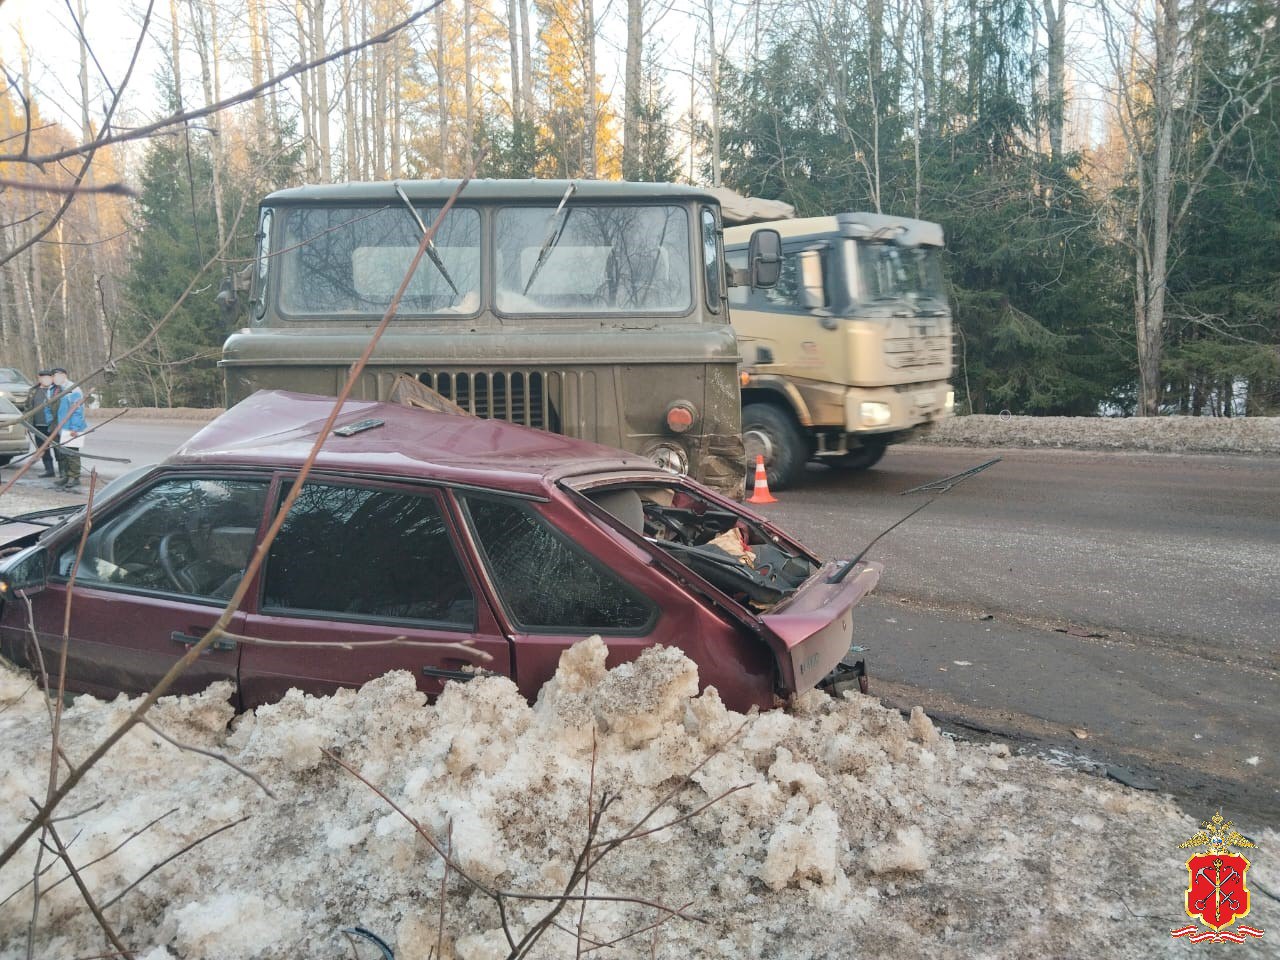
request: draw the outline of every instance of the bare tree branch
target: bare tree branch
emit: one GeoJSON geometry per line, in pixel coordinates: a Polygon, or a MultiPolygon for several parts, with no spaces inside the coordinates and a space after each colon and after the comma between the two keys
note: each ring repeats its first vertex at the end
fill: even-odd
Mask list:
{"type": "MultiPolygon", "coordinates": [[[[88,149],[77,151],[67,156],[84,153],[84,161],[72,182],[72,188],[61,205],[43,227],[0,259],[0,267],[32,247],[53,229],[65,214],[75,199],[96,155],[98,145],[90,145],[88,149]]],[[[148,30],[155,0],[149,0],[143,22],[125,75],[106,112],[102,128],[104,132],[109,129],[122,95],[127,88],[138,60],[141,49],[148,30]]],[[[26,155],[30,143],[25,141],[23,153],[5,159],[31,163],[40,168],[43,161],[33,159],[26,155]]]]}
{"type": "Polygon", "coordinates": [[[426,7],[399,21],[380,33],[316,59],[295,64],[283,72],[237,94],[201,108],[187,111],[178,111],[158,121],[117,134],[102,136],[91,142],[41,155],[29,156],[25,152],[9,155],[0,155],[0,163],[18,161],[41,165],[84,154],[91,154],[102,147],[147,138],[170,127],[200,119],[237,105],[249,102],[288,80],[374,45],[385,44],[402,31],[431,12],[445,0],[435,0],[426,7]]]}

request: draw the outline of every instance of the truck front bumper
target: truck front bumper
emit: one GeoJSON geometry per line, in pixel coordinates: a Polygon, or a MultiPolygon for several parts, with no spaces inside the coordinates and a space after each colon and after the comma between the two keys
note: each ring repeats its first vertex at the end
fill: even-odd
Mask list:
{"type": "Polygon", "coordinates": [[[947,381],[932,382],[873,388],[848,387],[845,397],[845,428],[849,433],[874,434],[898,432],[942,419],[952,414],[954,405],[954,392],[947,381]]]}

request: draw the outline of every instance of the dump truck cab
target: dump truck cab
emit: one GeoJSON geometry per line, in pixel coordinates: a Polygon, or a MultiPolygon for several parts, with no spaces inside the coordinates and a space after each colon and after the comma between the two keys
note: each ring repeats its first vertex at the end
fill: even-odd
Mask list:
{"type": "MultiPolygon", "coordinates": [[[[764,456],[771,488],[793,484],[811,459],[847,469],[865,469],[877,463],[889,444],[902,442],[952,412],[952,322],[942,277],[943,230],[937,223],[868,213],[845,213],[834,216],[768,222],[782,235],[783,255],[779,282],[771,289],[730,289],[732,320],[743,358],[743,431],[748,460],[764,456]]],[[[724,241],[730,266],[745,266],[748,238],[757,226],[728,227],[724,241]]]]}
{"type": "MultiPolygon", "coordinates": [[[[405,372],[469,412],[625,449],[733,496],[742,490],[744,471],[738,387],[739,346],[728,323],[720,206],[715,195],[689,186],[587,181],[481,180],[468,183],[442,221],[352,397],[385,401],[398,375],[405,372]]],[[[305,186],[272,193],[260,203],[257,259],[249,289],[247,326],[226,339],[222,362],[229,405],[263,388],[335,395],[402,282],[424,233],[438,217],[458,182],[439,180],[305,186]]]]}

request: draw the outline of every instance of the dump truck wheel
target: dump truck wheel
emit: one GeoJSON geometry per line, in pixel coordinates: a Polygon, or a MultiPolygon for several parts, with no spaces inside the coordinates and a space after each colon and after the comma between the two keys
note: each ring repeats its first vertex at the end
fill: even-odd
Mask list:
{"type": "Polygon", "coordinates": [[[867,470],[877,464],[883,456],[887,448],[887,444],[882,441],[878,442],[864,442],[864,446],[837,457],[826,458],[828,462],[833,466],[844,470],[857,471],[867,470]]]}
{"type": "Polygon", "coordinates": [[[764,457],[768,482],[771,490],[781,490],[795,483],[803,472],[808,456],[808,443],[794,420],[787,412],[772,404],[756,403],[744,406],[742,414],[744,443],[747,462],[747,488],[752,489],[757,454],[764,457]]]}

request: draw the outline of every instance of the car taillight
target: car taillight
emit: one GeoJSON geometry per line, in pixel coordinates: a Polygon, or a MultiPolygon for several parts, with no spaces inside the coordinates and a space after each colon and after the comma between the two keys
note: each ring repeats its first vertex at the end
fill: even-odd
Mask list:
{"type": "Polygon", "coordinates": [[[678,402],[671,405],[667,410],[666,421],[668,428],[675,433],[684,433],[692,427],[696,419],[696,412],[690,404],[683,402],[678,402]]]}

